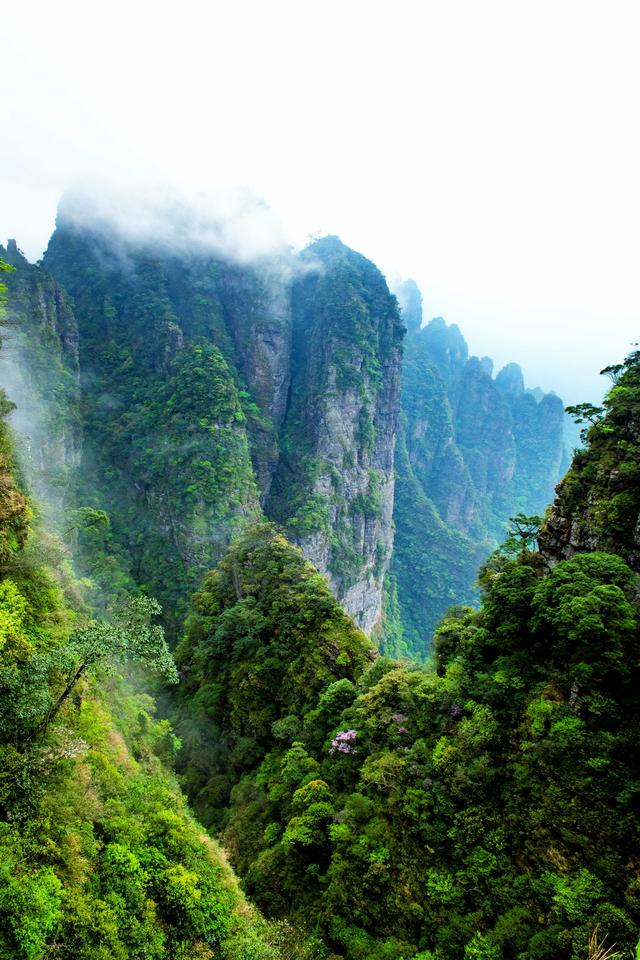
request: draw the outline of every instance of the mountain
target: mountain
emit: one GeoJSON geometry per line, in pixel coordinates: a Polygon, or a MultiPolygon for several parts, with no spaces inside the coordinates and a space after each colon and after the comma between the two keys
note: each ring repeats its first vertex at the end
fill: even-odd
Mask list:
{"type": "Polygon", "coordinates": [[[380,624],[384,577],[391,559],[393,540],[394,453],[398,419],[401,345],[404,332],[396,303],[381,273],[370,261],[348,249],[334,236],[312,243],[302,258],[314,267],[293,286],[293,338],[291,399],[284,422],[281,458],[266,510],[327,578],[342,606],[367,633],[380,624]]]}
{"type": "Polygon", "coordinates": [[[534,510],[561,465],[563,418],[559,399],[526,389],[516,364],[493,376],[491,360],[469,357],[461,332],[439,320],[424,326],[416,286],[404,288],[401,313],[377,267],[332,237],[316,242],[300,256],[273,252],[250,262],[161,235],[151,238],[80,221],[63,208],[43,266],[27,264],[14,243],[0,253],[16,269],[5,273],[10,312],[0,317],[6,394],[0,400],[0,958],[285,960],[593,960],[634,955],[640,935],[640,875],[637,861],[640,656],[637,571],[639,354],[608,370],[615,382],[602,408],[575,408],[591,424],[541,528],[530,515],[487,560],[508,515],[534,510]],[[478,608],[465,607],[474,564],[480,560],[478,608]],[[451,600],[425,663],[430,625],[451,600]],[[409,329],[401,364],[402,320],[409,329]],[[204,829],[218,832],[224,852],[204,829]]]}
{"type": "Polygon", "coordinates": [[[640,399],[639,354],[631,356],[605,405],[606,415],[590,429],[540,536],[543,552],[531,549],[531,540],[510,538],[481,573],[482,602],[478,611],[456,607],[437,629],[434,667],[377,657],[367,664],[365,641],[337,626],[335,612],[309,567],[270,532],[258,531],[231,553],[197,593],[178,658],[187,678],[176,718],[187,742],[179,761],[201,816],[218,827],[250,897],[270,916],[292,918],[317,933],[331,956],[355,960],[571,960],[632,956],[640,935],[640,876],[635,852],[638,823],[637,757],[640,746],[638,576],[624,560],[636,561],[631,545],[636,530],[638,445],[632,442],[640,399]],[[600,542],[575,541],[569,560],[548,552],[561,513],[571,501],[576,512],[567,529],[615,514],[619,522],[600,542]],[[336,638],[328,647],[326,629],[336,638]]]}
{"type": "Polygon", "coordinates": [[[109,514],[111,544],[119,551],[128,574],[160,598],[170,636],[177,636],[186,598],[203,572],[218,560],[236,530],[264,516],[275,521],[325,576],[343,608],[388,651],[425,657],[438,619],[452,603],[476,602],[475,570],[501,539],[509,515],[541,511],[559,478],[563,453],[561,400],[524,390],[520,369],[511,364],[493,380],[489,361],[470,357],[461,333],[438,319],[423,327],[419,292],[406,285],[400,292],[408,331],[402,365],[402,322],[394,299],[377,267],[332,236],[315,242],[297,258],[285,251],[251,264],[231,262],[205,248],[186,249],[169,236],[142,240],[102,223],[79,221],[74,204],[62,208],[43,265],[73,300],[82,378],[84,451],[77,501],[109,514]]]}
{"type": "Polygon", "coordinates": [[[402,424],[397,456],[398,476],[394,513],[396,532],[391,572],[397,591],[397,615],[403,627],[401,643],[412,656],[425,657],[436,624],[451,604],[478,602],[474,583],[479,565],[504,538],[509,518],[518,513],[533,515],[544,511],[565,466],[563,403],[554,393],[538,396],[525,388],[521,369],[512,362],[493,378],[491,359],[471,357],[460,330],[437,317],[424,327],[420,292],[411,280],[398,290],[407,328],[402,381],[402,424]]]}
{"type": "Polygon", "coordinates": [[[310,246],[299,262],[285,256],[252,266],[232,264],[203,252],[174,251],[161,240],[143,243],[79,224],[62,210],[43,265],[68,291],[74,302],[85,402],[83,475],[91,471],[89,486],[95,503],[97,491],[134,580],[147,584],[164,606],[169,632],[176,634],[186,598],[203,572],[214,564],[236,531],[265,514],[276,519],[329,580],[339,601],[369,631],[380,621],[384,578],[392,550],[393,465],[399,389],[401,328],[397,307],[380,272],[368,261],[331,237],[310,246]]]}
{"type": "Polygon", "coordinates": [[[172,640],[178,636],[189,594],[243,526],[271,518],[327,578],[342,607],[388,652],[424,658],[429,652],[436,623],[451,604],[476,603],[475,570],[501,539],[510,515],[539,513],[550,498],[563,462],[562,403],[554,394],[540,397],[525,389],[519,368],[512,363],[493,379],[490,360],[470,357],[462,333],[438,319],[423,327],[420,292],[410,280],[399,290],[402,314],[376,266],[332,237],[317,241],[296,257],[284,249],[248,263],[231,260],[205,245],[185,245],[167,225],[165,235],[141,237],[108,221],[79,217],[76,199],[64,201],[42,266],[28,265],[13,243],[4,256],[18,268],[9,278],[18,354],[10,358],[25,435],[43,426],[33,445],[57,473],[54,489],[42,469],[34,469],[40,499],[77,512],[71,521],[86,573],[98,584],[112,579],[115,555],[122,584],[142,583],[161,601],[165,626],[172,640]],[[45,422],[67,432],[59,452],[48,450],[56,433],[45,422]],[[91,510],[106,514],[104,523],[91,522],[91,510]],[[50,368],[43,360],[52,348],[57,360],[50,368]]]}

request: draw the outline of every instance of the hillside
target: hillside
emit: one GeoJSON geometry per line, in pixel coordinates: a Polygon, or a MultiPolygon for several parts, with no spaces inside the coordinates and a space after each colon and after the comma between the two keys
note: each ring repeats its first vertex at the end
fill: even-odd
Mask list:
{"type": "Polygon", "coordinates": [[[0,438],[0,958],[34,960],[52,955],[75,960],[181,957],[280,958],[279,944],[294,935],[268,926],[246,902],[220,850],[195,821],[170,769],[178,743],[166,721],[156,719],[153,699],[135,692],[126,679],[136,662],[170,682],[176,680],[175,667],[164,642],[162,631],[151,623],[157,605],[140,598],[113,607],[109,620],[94,620],[82,600],[83,586],[74,577],[62,545],[35,524],[29,500],[24,491],[6,418],[12,407],[2,392],[0,438]]]}
{"type": "Polygon", "coordinates": [[[471,357],[461,331],[438,318],[424,326],[420,290],[409,280],[399,289],[407,331],[401,393],[401,426],[396,455],[397,482],[394,505],[395,543],[389,587],[397,593],[396,621],[401,625],[401,639],[386,636],[385,649],[421,659],[428,653],[436,625],[450,605],[478,602],[475,584],[478,568],[505,536],[509,518],[519,513],[534,515],[543,513],[567,464],[563,434],[564,408],[558,396],[526,390],[519,365],[510,363],[493,378],[491,359],[471,357]]]}
{"type": "Polygon", "coordinates": [[[615,382],[602,408],[579,408],[591,422],[540,530],[535,519],[563,468],[563,407],[558,397],[527,390],[515,363],[493,376],[491,361],[470,357],[461,332],[439,320],[423,325],[418,288],[408,284],[400,308],[376,266],[332,237],[250,262],[78,221],[64,204],[43,265],[28,264],[14,243],[1,250],[9,303],[2,329],[3,384],[0,461],[0,958],[219,958],[223,960],[595,960],[629,958],[640,940],[640,873],[637,865],[639,712],[638,597],[638,353],[608,371],[615,382]]]}
{"type": "MultiPolygon", "coordinates": [[[[250,896],[270,915],[310,920],[334,955],[354,960],[417,958],[421,960],[565,960],[601,956],[608,946],[616,957],[632,956],[640,933],[640,876],[636,859],[639,714],[638,579],[626,562],[628,533],[614,539],[563,560],[531,549],[531,538],[515,534],[481,571],[482,604],[478,612],[457,607],[437,630],[435,669],[379,658],[365,669],[338,655],[343,672],[307,700],[288,682],[277,682],[277,699],[262,691],[255,706],[242,697],[242,681],[265,663],[292,662],[307,641],[306,630],[297,641],[286,618],[288,584],[275,576],[268,546],[235,551],[196,596],[179,658],[188,678],[179,712],[231,753],[199,746],[181,751],[181,760],[202,814],[219,828],[250,896]]],[[[611,494],[605,482],[613,450],[624,451],[628,499],[637,496],[638,447],[626,444],[638,401],[637,355],[632,355],[606,403],[607,416],[587,434],[587,448],[573,462],[594,515],[608,507],[611,494]],[[601,483],[588,488],[582,469],[588,463],[601,483]]],[[[563,485],[549,518],[552,525],[566,499],[563,485]]],[[[319,660],[316,677],[327,671],[319,660]]]]}
{"type": "Polygon", "coordinates": [[[493,379],[487,362],[470,357],[460,332],[438,320],[423,328],[419,292],[405,283],[402,315],[381,274],[372,263],[331,237],[317,241],[295,258],[288,250],[249,263],[236,262],[204,247],[184,245],[167,227],[167,236],[143,237],[78,214],[78,199],[66,198],[42,266],[29,265],[14,244],[0,253],[17,268],[8,278],[15,338],[7,346],[10,372],[6,385],[18,405],[14,426],[43,460],[31,466],[35,493],[56,511],[99,511],[107,516],[104,524],[57,520],[75,533],[74,552],[82,572],[112,591],[115,555],[121,585],[142,584],[163,604],[163,623],[173,644],[178,637],[189,594],[239,531],[264,518],[273,520],[325,576],[342,607],[387,651],[423,659],[430,652],[435,624],[451,604],[477,602],[476,569],[503,537],[509,515],[543,511],[560,476],[563,455],[562,404],[554,395],[536,399],[513,364],[493,379]],[[408,330],[402,361],[403,319],[408,330]]]}

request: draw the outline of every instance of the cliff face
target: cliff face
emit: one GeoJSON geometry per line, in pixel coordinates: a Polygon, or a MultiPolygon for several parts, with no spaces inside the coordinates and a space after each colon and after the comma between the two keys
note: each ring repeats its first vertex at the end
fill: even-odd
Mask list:
{"type": "Polygon", "coordinates": [[[41,269],[28,263],[13,241],[9,241],[6,250],[0,246],[0,258],[15,268],[5,276],[9,298],[5,330],[2,335],[3,355],[0,370],[0,383],[17,407],[10,420],[22,439],[19,454],[33,492],[38,499],[52,508],[49,522],[57,524],[64,504],[71,471],[79,464],[82,440],[77,324],[67,296],[59,284],[41,269]]]}
{"type": "Polygon", "coordinates": [[[469,357],[466,344],[457,326],[448,327],[439,317],[423,328],[414,328],[408,337],[402,407],[408,412],[408,443],[411,461],[432,491],[432,496],[444,518],[466,533],[487,527],[497,539],[502,534],[505,514],[525,510],[532,501],[544,505],[559,478],[564,453],[562,434],[564,411],[562,400],[553,394],[541,394],[525,389],[522,373],[517,363],[510,363],[493,378],[493,362],[488,358],[469,357]],[[426,403],[436,389],[440,396],[437,408],[421,417],[416,415],[415,406],[423,395],[426,403]],[[442,482],[441,457],[448,458],[447,480],[442,482]],[[448,424],[444,433],[442,423],[446,419],[448,424]]]}
{"type": "Polygon", "coordinates": [[[76,509],[106,511],[107,521],[78,535],[88,558],[87,574],[106,583],[117,564],[128,590],[132,581],[144,585],[163,603],[168,631],[177,633],[189,594],[242,526],[265,515],[275,521],[328,579],[334,594],[365,632],[381,632],[387,649],[424,656],[437,620],[450,604],[473,601],[476,567],[502,537],[509,515],[542,511],[560,474],[563,405],[557,397],[525,390],[520,369],[513,363],[493,378],[490,359],[470,357],[462,333],[439,318],[423,328],[420,292],[410,283],[401,293],[408,332],[400,401],[401,349],[404,331],[396,301],[375,265],[330,236],[313,244],[296,259],[284,254],[249,264],[234,263],[199,247],[187,250],[160,238],[137,241],[105,224],[81,225],[62,208],[42,268],[30,266],[13,245],[4,255],[19,268],[8,278],[25,362],[15,364],[23,380],[15,388],[27,420],[50,418],[33,450],[42,451],[36,473],[66,470],[66,495],[76,509]],[[74,313],[60,283],[73,299],[74,313]]]}
{"type": "Polygon", "coordinates": [[[330,236],[313,244],[304,254],[310,270],[295,283],[293,291],[293,336],[291,398],[283,428],[281,460],[267,505],[267,512],[284,525],[287,532],[319,570],[327,575],[335,595],[363,629],[370,633],[381,618],[383,580],[390,561],[393,542],[394,449],[397,429],[402,328],[396,303],[377,267],[330,236]]]}
{"type": "MultiPolygon", "coordinates": [[[[178,257],[165,247],[135,244],[119,236],[92,233],[60,219],[43,261],[73,296],[79,331],[85,431],[85,446],[77,493],[78,499],[108,511],[113,542],[101,548],[105,555],[117,548],[132,579],[147,586],[163,605],[169,630],[177,632],[188,597],[205,571],[215,564],[237,527],[260,515],[257,475],[268,484],[275,430],[267,410],[262,410],[241,370],[224,301],[223,265],[208,256],[178,257]],[[253,436],[256,470],[251,459],[253,436]]],[[[256,315],[258,328],[269,302],[256,277],[248,273],[244,308],[256,315]]]]}
{"type": "Polygon", "coordinates": [[[402,451],[398,458],[398,493],[395,506],[396,539],[392,575],[397,585],[399,616],[405,628],[404,642],[409,653],[425,655],[435,625],[450,604],[475,601],[474,581],[479,564],[504,537],[508,518],[521,511],[529,515],[543,511],[559,478],[563,462],[563,406],[559,397],[526,391],[518,364],[510,364],[494,378],[491,359],[471,357],[460,330],[438,318],[423,327],[419,289],[411,281],[398,291],[408,329],[402,383],[402,451]]]}
{"type": "Polygon", "coordinates": [[[134,579],[148,583],[168,610],[178,610],[203,571],[214,564],[236,529],[261,514],[261,502],[328,579],[336,596],[364,629],[371,631],[380,618],[383,582],[392,552],[393,460],[399,401],[400,345],[403,331],[395,302],[377,268],[333,238],[314,244],[297,264],[283,257],[247,267],[205,255],[178,255],[161,245],[134,243],[117,234],[80,228],[61,215],[44,262],[74,297],[79,328],[86,439],[83,471],[92,477],[86,492],[98,489],[134,579]]]}
{"type": "Polygon", "coordinates": [[[570,468],[558,488],[553,505],[538,538],[541,553],[550,565],[580,553],[597,550],[621,555],[633,570],[640,571],[640,351],[632,353],[614,375],[614,384],[600,411],[592,414],[592,423],[586,430],[585,445],[576,451],[570,468]]]}

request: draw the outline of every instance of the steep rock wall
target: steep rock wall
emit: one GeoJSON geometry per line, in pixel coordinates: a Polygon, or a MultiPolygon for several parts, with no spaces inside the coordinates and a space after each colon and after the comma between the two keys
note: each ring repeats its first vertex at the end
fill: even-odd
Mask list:
{"type": "Polygon", "coordinates": [[[450,604],[477,601],[474,583],[479,565],[504,538],[508,518],[521,511],[529,515],[544,511],[563,467],[563,404],[557,396],[526,390],[519,365],[510,363],[494,379],[491,359],[471,357],[460,330],[438,318],[423,327],[420,291],[410,280],[398,292],[408,330],[402,380],[402,419],[397,491],[394,513],[396,530],[390,589],[397,592],[397,614],[402,630],[392,623],[382,642],[391,650],[423,657],[428,652],[434,628],[450,604]]]}
{"type": "Polygon", "coordinates": [[[538,538],[540,552],[550,565],[583,552],[600,551],[620,554],[636,572],[640,572],[640,402],[640,352],[635,350],[617,370],[613,385],[600,412],[593,415],[593,423],[584,430],[584,445],[575,452],[570,468],[557,489],[555,499],[538,538]]]}
{"type": "Polygon", "coordinates": [[[289,404],[282,434],[282,456],[267,505],[267,513],[276,519],[320,571],[326,574],[336,597],[364,630],[370,633],[381,619],[383,578],[390,562],[393,543],[394,450],[398,423],[402,328],[396,303],[375,265],[347,248],[336,238],[328,237],[311,245],[303,256],[309,268],[293,287],[293,325],[292,378],[289,404]]]}
{"type": "Polygon", "coordinates": [[[5,276],[9,298],[2,338],[3,351],[0,366],[0,384],[17,408],[10,419],[20,438],[19,455],[30,487],[44,508],[49,508],[49,524],[59,526],[72,472],[80,460],[82,444],[81,401],[78,350],[78,328],[69,299],[60,285],[43,270],[28,263],[14,241],[9,241],[6,249],[0,246],[0,258],[15,268],[5,276]]]}
{"type": "MultiPolygon", "coordinates": [[[[273,447],[274,426],[253,397],[239,367],[224,308],[220,264],[211,257],[174,255],[166,246],[134,244],[123,237],[82,229],[60,217],[44,262],[73,296],[79,331],[79,348],[84,411],[85,447],[77,497],[109,512],[112,534],[132,579],[147,586],[163,605],[170,634],[177,633],[190,594],[205,571],[215,564],[235,531],[247,521],[260,517],[259,494],[251,457],[251,436],[268,437],[273,447]]],[[[255,444],[256,460],[268,475],[269,443],[255,444]]],[[[246,280],[250,293],[256,288],[255,277],[246,280]]]]}

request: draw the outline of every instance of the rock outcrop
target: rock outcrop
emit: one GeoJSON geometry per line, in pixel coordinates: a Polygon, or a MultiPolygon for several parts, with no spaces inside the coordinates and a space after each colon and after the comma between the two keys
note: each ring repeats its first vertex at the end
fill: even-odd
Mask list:
{"type": "MultiPolygon", "coordinates": [[[[473,582],[479,563],[502,538],[508,516],[541,511],[558,479],[562,456],[562,401],[525,389],[520,367],[511,363],[494,378],[491,359],[471,357],[460,330],[439,318],[422,328],[421,292],[411,281],[399,291],[403,314],[375,265],[331,236],[315,242],[297,257],[284,250],[248,263],[224,257],[201,244],[194,247],[81,217],[77,206],[63,204],[42,267],[30,266],[12,243],[3,256],[18,268],[9,277],[20,375],[14,387],[38,463],[36,473],[59,491],[72,485],[74,506],[103,512],[109,519],[85,537],[90,577],[110,579],[117,564],[125,590],[140,582],[162,602],[170,635],[177,635],[189,594],[243,525],[265,516],[277,523],[328,579],[334,595],[365,632],[394,638],[390,651],[424,656],[437,620],[450,604],[474,600],[473,582]],[[404,320],[409,331],[400,394],[404,320]],[[53,463],[67,478],[46,475],[53,463]],[[37,441],[37,422],[51,416],[37,441]]],[[[181,211],[181,230],[190,213],[181,211]]]]}
{"type": "Polygon", "coordinates": [[[636,571],[640,573],[640,406],[637,399],[640,394],[640,352],[634,351],[614,373],[614,384],[600,411],[593,410],[584,432],[584,445],[575,452],[570,468],[557,488],[555,499],[538,538],[540,552],[550,565],[578,554],[595,550],[619,554],[636,571]]]}
{"type": "Polygon", "coordinates": [[[3,349],[0,365],[0,384],[16,407],[10,421],[20,437],[19,455],[31,489],[41,503],[50,508],[49,522],[54,526],[59,524],[71,472],[80,462],[82,439],[80,379],[78,352],[78,328],[69,299],[60,285],[42,269],[29,263],[11,239],[4,250],[0,245],[0,258],[15,268],[5,275],[9,298],[2,337],[3,349]]]}
{"type": "Polygon", "coordinates": [[[227,262],[209,254],[175,252],[159,241],[143,243],[67,220],[62,211],[44,262],[73,295],[79,324],[81,364],[86,407],[87,461],[91,463],[95,486],[100,487],[136,577],[143,576],[170,609],[176,606],[178,589],[186,594],[243,522],[260,515],[260,502],[328,579],[337,598],[367,632],[380,621],[384,578],[392,554],[394,453],[399,405],[400,350],[403,331],[396,303],[377,267],[332,237],[312,245],[297,262],[284,255],[250,265],[227,262]],[[169,566],[178,571],[178,582],[168,592],[169,566]],[[167,557],[167,568],[150,560],[159,554],[167,557]]]}
{"type": "MultiPolygon", "coordinates": [[[[528,514],[540,513],[548,503],[563,468],[563,402],[553,394],[539,395],[526,389],[519,365],[510,363],[493,378],[493,361],[469,356],[467,345],[458,327],[436,318],[423,328],[420,293],[411,280],[398,291],[408,329],[402,380],[402,424],[398,463],[398,480],[394,516],[396,528],[391,589],[397,590],[398,616],[404,629],[404,649],[414,655],[426,655],[435,625],[450,604],[475,601],[474,583],[479,565],[504,537],[508,518],[521,511],[528,514]]],[[[391,649],[402,652],[395,638],[391,649]]]]}
{"type": "Polygon", "coordinates": [[[319,570],[326,574],[337,598],[365,631],[371,632],[380,621],[384,577],[391,558],[393,539],[394,452],[399,410],[399,385],[403,329],[396,302],[378,269],[368,260],[344,246],[337,238],[328,237],[311,245],[303,256],[309,268],[293,287],[293,336],[291,398],[284,424],[281,459],[266,511],[281,523],[319,570]]]}
{"type": "MultiPolygon", "coordinates": [[[[66,220],[62,213],[43,262],[73,297],[79,332],[79,350],[83,396],[85,443],[77,494],[109,513],[112,539],[108,552],[116,549],[134,580],[144,583],[162,603],[170,635],[177,633],[189,596],[205,572],[215,565],[237,528],[261,515],[256,477],[269,481],[275,430],[267,411],[262,409],[243,374],[225,307],[223,275],[225,265],[211,256],[178,254],[159,242],[136,243],[121,235],[98,232],[66,220]]],[[[268,298],[254,276],[247,270],[246,312],[261,316],[268,298]]]]}

